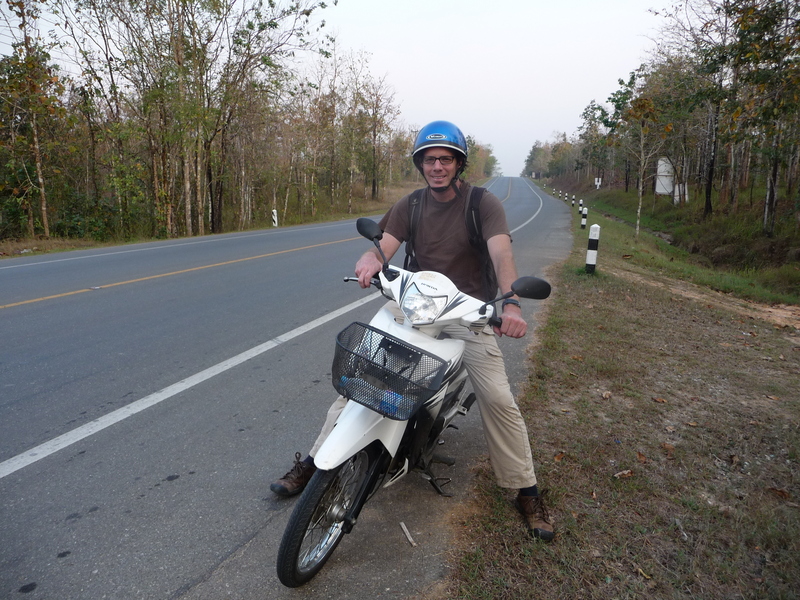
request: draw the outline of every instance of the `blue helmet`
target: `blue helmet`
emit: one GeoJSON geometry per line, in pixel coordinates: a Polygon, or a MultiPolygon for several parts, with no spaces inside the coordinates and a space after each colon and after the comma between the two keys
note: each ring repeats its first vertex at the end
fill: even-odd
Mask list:
{"type": "Polygon", "coordinates": [[[467,141],[461,130],[451,122],[445,121],[434,121],[424,126],[417,135],[412,153],[413,162],[420,173],[424,174],[422,166],[422,156],[419,152],[430,147],[446,147],[461,153],[463,157],[456,172],[456,178],[467,168],[468,148],[467,141]]]}
{"type": "Polygon", "coordinates": [[[468,147],[465,137],[459,128],[452,123],[447,121],[434,121],[424,126],[419,132],[415,141],[412,156],[416,156],[418,152],[429,147],[446,147],[460,152],[466,160],[468,153],[468,147]]]}

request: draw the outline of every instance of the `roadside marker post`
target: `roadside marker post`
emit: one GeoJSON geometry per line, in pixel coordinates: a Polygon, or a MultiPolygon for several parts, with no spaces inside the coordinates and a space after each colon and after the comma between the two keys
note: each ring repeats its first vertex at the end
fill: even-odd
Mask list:
{"type": "Polygon", "coordinates": [[[588,247],[586,258],[586,265],[585,270],[587,274],[594,274],[597,260],[600,232],[600,226],[597,224],[593,224],[590,228],[588,247]]]}
{"type": "Polygon", "coordinates": [[[275,208],[272,211],[272,223],[273,227],[277,227],[278,225],[278,212],[275,208]]]}
{"type": "Polygon", "coordinates": [[[588,212],[588,208],[584,207],[583,209],[581,223],[581,229],[586,229],[587,218],[588,212]]]}

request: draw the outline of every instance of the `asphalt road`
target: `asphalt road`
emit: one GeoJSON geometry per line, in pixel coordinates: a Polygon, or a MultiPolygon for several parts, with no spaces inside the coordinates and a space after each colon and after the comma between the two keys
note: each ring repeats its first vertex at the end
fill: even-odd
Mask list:
{"type": "MultiPolygon", "coordinates": [[[[306,453],[335,394],[329,381],[334,335],[353,320],[368,321],[381,302],[376,294],[342,282],[369,244],[357,235],[352,221],[0,260],[0,598],[116,599],[395,598],[410,597],[441,577],[449,567],[448,530],[441,520],[462,502],[470,481],[469,465],[485,450],[476,409],[446,439],[448,453],[460,457],[455,468],[441,467],[441,475],[453,477],[452,498],[439,497],[428,484],[414,474],[374,498],[321,574],[301,590],[287,590],[278,583],[274,568],[277,548],[294,501],[276,498],[269,491],[269,483],[289,468],[295,451],[306,453]],[[400,527],[403,521],[418,545],[412,548],[400,527]]],[[[488,185],[505,205],[520,274],[541,275],[549,265],[566,257],[571,247],[568,207],[520,178],[499,178],[488,185]]],[[[502,340],[513,382],[524,378],[524,340],[502,340]]],[[[537,302],[525,301],[527,314],[534,326],[537,302]]]]}

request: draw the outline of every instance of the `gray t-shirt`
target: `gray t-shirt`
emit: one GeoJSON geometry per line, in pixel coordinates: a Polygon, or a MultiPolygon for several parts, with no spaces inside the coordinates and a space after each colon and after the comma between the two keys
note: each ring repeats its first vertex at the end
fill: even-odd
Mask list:
{"type": "MultiPolygon", "coordinates": [[[[437,271],[449,277],[462,292],[486,300],[482,282],[480,253],[471,246],[465,219],[466,204],[472,186],[462,180],[459,196],[448,202],[439,202],[433,198],[429,188],[424,190],[421,201],[421,211],[415,238],[415,253],[420,269],[437,271]]],[[[487,240],[496,235],[510,235],[503,207],[498,198],[488,190],[483,193],[479,208],[483,238],[487,240]]],[[[409,194],[392,206],[380,222],[381,229],[404,243],[409,237],[409,194]]]]}

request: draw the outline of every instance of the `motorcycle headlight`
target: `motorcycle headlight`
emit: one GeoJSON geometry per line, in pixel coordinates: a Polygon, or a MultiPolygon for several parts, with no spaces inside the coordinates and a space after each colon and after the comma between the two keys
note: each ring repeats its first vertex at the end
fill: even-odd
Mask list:
{"type": "Polygon", "coordinates": [[[401,309],[407,319],[414,325],[422,325],[432,323],[439,315],[446,305],[447,301],[447,296],[429,296],[421,293],[415,284],[413,284],[403,298],[401,305],[401,309]]]}

